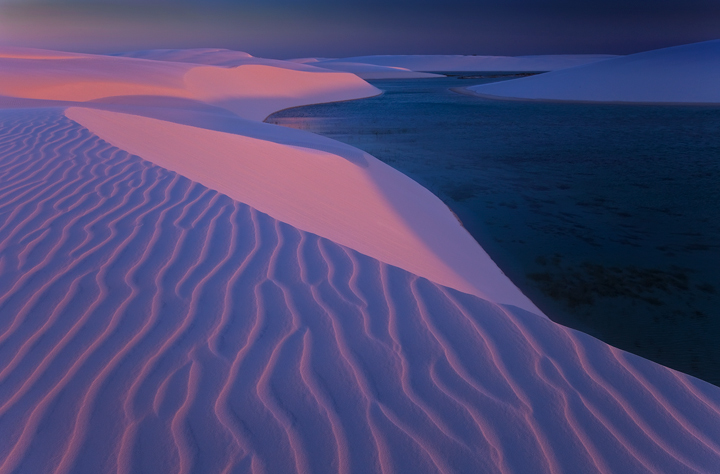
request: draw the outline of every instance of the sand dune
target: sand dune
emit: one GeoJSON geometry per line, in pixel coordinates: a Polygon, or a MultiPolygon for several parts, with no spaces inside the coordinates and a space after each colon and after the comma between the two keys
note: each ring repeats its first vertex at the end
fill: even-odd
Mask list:
{"type": "Polygon", "coordinates": [[[3,113],[0,203],[1,303],[0,350],[0,472],[435,472],[713,472],[720,456],[720,399],[716,388],[623,352],[529,313],[448,289],[291,226],[107,144],[58,112],[3,113]]]}
{"type": "Polygon", "coordinates": [[[444,77],[444,75],[413,71],[409,69],[400,67],[384,66],[362,63],[342,61],[330,61],[313,64],[321,68],[352,73],[364,79],[402,79],[423,78],[444,77]]]}
{"type": "Polygon", "coordinates": [[[578,67],[500,83],[485,84],[468,88],[472,92],[489,97],[546,100],[602,102],[720,104],[720,40],[710,41],[649,51],[578,67]]]}
{"type": "MultiPolygon", "coordinates": [[[[248,64],[232,68],[167,61],[154,61],[132,58],[86,55],[75,57],[29,58],[19,57],[17,47],[12,57],[4,57],[0,53],[0,96],[19,98],[69,102],[88,102],[111,98],[141,96],[194,100],[224,108],[241,117],[259,120],[280,109],[312,103],[351,99],[371,96],[381,92],[353,74],[328,71],[316,68],[309,70],[297,70],[297,65],[289,64],[286,68],[268,64],[248,64]]],[[[30,54],[37,54],[36,50],[31,50],[30,54]]]]}
{"type": "Polygon", "coordinates": [[[249,65],[262,65],[294,70],[316,72],[328,71],[300,63],[271,59],[255,57],[246,52],[215,48],[196,48],[194,49],[157,49],[136,51],[114,54],[113,56],[161,61],[209,65],[227,68],[249,65]]]}
{"type": "Polygon", "coordinates": [[[119,56],[186,63],[192,63],[231,67],[252,64],[258,64],[309,71],[316,71],[320,69],[349,72],[365,79],[423,78],[439,77],[428,72],[436,71],[549,71],[582,65],[617,57],[612,55],[546,55],[513,57],[501,56],[437,55],[389,55],[342,58],[300,58],[287,61],[270,60],[255,57],[243,52],[220,49],[164,50],[152,50],[123,53],[119,56]]]}
{"type": "Polygon", "coordinates": [[[364,79],[382,79],[443,77],[439,75],[412,71],[407,68],[382,66],[358,62],[327,61],[317,58],[310,58],[287,61],[272,60],[254,57],[247,53],[223,49],[200,49],[178,50],[158,49],[117,54],[120,56],[165,61],[169,61],[232,67],[251,64],[257,64],[315,72],[322,70],[332,70],[352,73],[364,79]]]}
{"type": "MultiPolygon", "coordinates": [[[[193,86],[173,82],[198,66],[167,61],[121,58],[48,59],[0,58],[17,80],[27,67],[27,85],[2,84],[20,95],[0,98],[0,342],[0,473],[137,473],[144,472],[261,473],[487,473],[648,473],[714,473],[720,463],[720,389],[611,347],[588,336],[552,323],[517,295],[510,299],[501,273],[477,246],[464,257],[489,280],[481,296],[442,285],[442,266],[411,272],[333,240],[355,224],[388,226],[411,250],[388,246],[400,256],[418,251],[417,241],[427,244],[420,262],[448,257],[436,240],[454,251],[466,248],[451,213],[417,185],[363,153],[322,138],[249,120],[203,96],[166,95],[166,89],[194,91],[224,83],[238,110],[251,118],[263,110],[296,101],[374,93],[349,74],[301,71],[318,80],[298,87],[295,71],[262,64],[270,84],[243,83],[234,91],[227,68],[202,65],[193,86]],[[107,95],[90,101],[41,91],[57,77],[64,84],[138,82],[163,88],[159,96],[107,95]],[[341,203],[348,216],[321,202],[313,204],[325,214],[301,214],[313,196],[341,203]],[[295,90],[291,98],[261,92],[285,87],[295,90]],[[336,76],[339,89],[323,81],[336,76]],[[342,193],[357,193],[357,203],[342,193]],[[129,69],[113,75],[119,64],[129,69]]],[[[381,250],[380,231],[374,230],[356,241],[381,250]]]]}
{"type": "Polygon", "coordinates": [[[299,58],[288,61],[291,62],[315,66],[326,69],[348,72],[353,73],[364,79],[400,79],[423,78],[444,77],[444,75],[413,71],[403,67],[378,65],[366,63],[324,58],[299,58]]]}
{"type": "Polygon", "coordinates": [[[84,57],[88,57],[89,55],[78,53],[67,52],[30,48],[4,46],[0,46],[0,58],[31,59],[74,59],[84,57]]]}
{"type": "Polygon", "coordinates": [[[454,71],[511,71],[515,72],[528,71],[549,71],[582,65],[617,57],[612,55],[588,54],[586,55],[553,55],[519,56],[514,57],[504,56],[460,55],[387,55],[365,56],[336,59],[327,59],[319,58],[311,62],[306,58],[297,61],[316,66],[329,68],[336,63],[355,63],[368,64],[387,67],[400,67],[415,71],[433,72],[454,71]]]}
{"type": "Polygon", "coordinates": [[[165,168],[172,170],[305,231],[311,232],[390,264],[458,290],[484,297],[492,295],[495,302],[511,304],[539,313],[536,307],[513,285],[437,197],[401,173],[367,154],[350,158],[308,148],[302,148],[131,115],[72,107],[65,115],[85,126],[103,139],[165,168]]]}
{"type": "Polygon", "coordinates": [[[195,49],[159,49],[129,52],[115,54],[114,56],[129,57],[156,60],[191,63],[231,67],[247,64],[246,61],[254,59],[252,55],[246,52],[217,48],[197,48],[195,49]]]}

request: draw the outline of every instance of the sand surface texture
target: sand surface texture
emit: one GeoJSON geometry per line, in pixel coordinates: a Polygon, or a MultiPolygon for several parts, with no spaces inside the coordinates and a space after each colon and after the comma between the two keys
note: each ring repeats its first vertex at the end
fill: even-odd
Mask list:
{"type": "Polygon", "coordinates": [[[132,58],[77,57],[13,50],[0,60],[18,80],[29,74],[24,87],[3,78],[0,117],[0,473],[295,473],[444,473],[715,472],[720,464],[720,389],[619,350],[548,320],[508,281],[475,243],[472,249],[449,211],[418,185],[364,153],[332,141],[250,120],[271,108],[304,101],[369,96],[378,92],[351,74],[307,71],[260,64],[267,78],[258,85],[254,70],[132,58]],[[90,99],[77,83],[95,83],[90,99]],[[465,251],[466,263],[452,256],[465,251]]]}

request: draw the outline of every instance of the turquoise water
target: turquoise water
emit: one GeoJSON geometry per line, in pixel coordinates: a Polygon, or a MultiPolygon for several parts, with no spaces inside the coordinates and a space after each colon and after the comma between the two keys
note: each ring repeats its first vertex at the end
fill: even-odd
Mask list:
{"type": "Polygon", "coordinates": [[[720,229],[720,107],[649,106],[537,103],[486,100],[454,93],[449,88],[500,80],[496,77],[469,79],[451,77],[437,79],[370,81],[386,93],[375,98],[285,110],[270,117],[268,122],[312,131],[361,148],[417,180],[444,200],[505,273],[553,320],[591,334],[615,346],[720,385],[720,229]]]}

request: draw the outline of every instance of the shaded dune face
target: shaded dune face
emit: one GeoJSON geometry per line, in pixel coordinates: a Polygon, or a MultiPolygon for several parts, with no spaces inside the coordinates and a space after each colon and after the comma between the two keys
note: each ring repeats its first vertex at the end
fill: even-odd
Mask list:
{"type": "Polygon", "coordinates": [[[713,472],[720,463],[720,402],[717,391],[709,385],[618,350],[532,314],[450,290],[283,223],[205,187],[109,145],[57,111],[3,111],[0,120],[0,473],[197,472],[365,472],[519,472],[713,472]]]}
{"type": "Polygon", "coordinates": [[[468,87],[471,92],[488,97],[534,100],[635,103],[720,104],[720,89],[717,85],[720,81],[720,39],[670,47],[638,53],[551,72],[546,74],[468,87]]]}

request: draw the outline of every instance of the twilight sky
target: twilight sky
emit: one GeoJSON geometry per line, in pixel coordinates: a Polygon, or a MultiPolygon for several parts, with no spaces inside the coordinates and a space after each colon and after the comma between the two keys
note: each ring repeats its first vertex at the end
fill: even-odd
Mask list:
{"type": "Polygon", "coordinates": [[[512,55],[562,53],[629,53],[666,46],[720,38],[720,0],[365,0],[6,0],[0,0],[0,44],[89,52],[110,52],[156,48],[216,47],[242,50],[258,56],[281,58],[309,56],[337,57],[368,54],[479,54],[512,55]]]}

